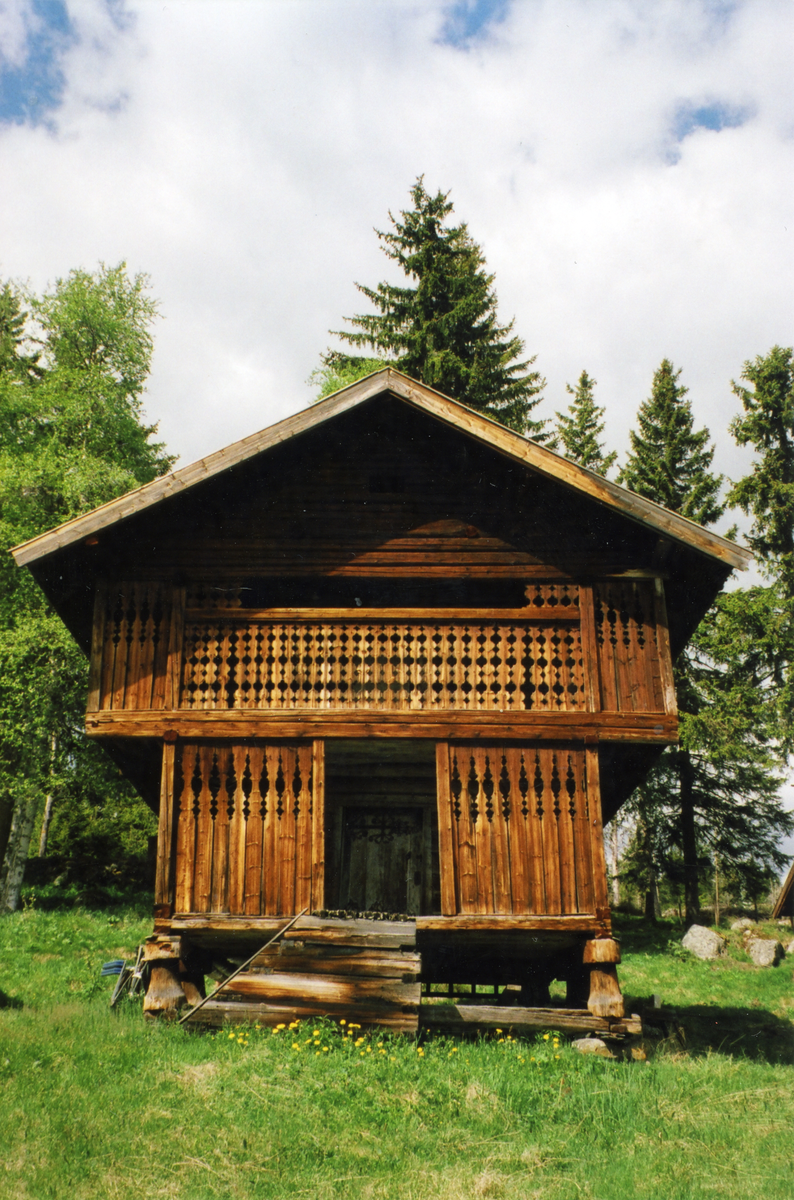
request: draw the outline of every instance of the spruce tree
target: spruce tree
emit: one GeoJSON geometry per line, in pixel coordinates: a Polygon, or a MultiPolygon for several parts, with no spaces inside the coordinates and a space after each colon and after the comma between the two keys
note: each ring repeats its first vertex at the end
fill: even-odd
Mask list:
{"type": "MultiPolygon", "coordinates": [[[[654,374],[651,396],[640,407],[637,418],[638,429],[630,432],[631,451],[620,475],[620,482],[639,494],[703,524],[711,523],[723,513],[723,507],[718,499],[722,478],[711,473],[714,448],[708,444],[709,434],[705,429],[696,431],[687,389],[679,383],[680,373],[667,358],[654,374]]],[[[667,807],[677,807],[677,823],[684,863],[687,925],[697,920],[699,913],[699,873],[692,758],[686,747],[668,752],[650,784],[650,792],[656,794],[658,806],[666,807],[662,797],[668,794],[667,807]]],[[[687,656],[683,655],[676,668],[679,711],[694,703],[687,656]]]]}
{"type": "Polygon", "coordinates": [[[715,450],[709,443],[708,429],[695,430],[691,403],[686,397],[689,390],[678,382],[682,371],[665,358],[654,375],[651,397],[640,406],[637,417],[638,429],[630,432],[631,451],[620,475],[620,482],[638,494],[703,525],[713,524],[722,515],[725,506],[718,499],[723,478],[710,472],[715,450]]]}
{"type": "MultiPolygon", "coordinates": [[[[412,207],[391,218],[393,229],[377,232],[384,254],[401,268],[408,281],[404,287],[381,281],[375,288],[356,285],[377,311],[347,318],[354,331],[331,331],[355,348],[369,347],[379,361],[388,362],[413,377],[517,431],[541,441],[547,440],[546,422],[531,418],[546,381],[533,369],[534,358],[521,360],[525,343],[513,333],[514,322],[499,324],[493,275],[487,272],[483,252],[471,237],[465,224],[447,225],[453,206],[446,193],[428,194],[420,177],[411,189],[412,207]]],[[[354,356],[347,356],[344,364],[349,368],[354,356]]],[[[326,354],[323,367],[333,366],[326,354]]]]}
{"type": "Polygon", "coordinates": [[[617,458],[616,452],[604,453],[603,442],[599,440],[604,429],[604,408],[597,405],[594,398],[595,381],[583,370],[575,388],[566,383],[566,389],[574,398],[568,409],[568,414],[557,413],[557,434],[566,457],[586,468],[606,476],[617,458]]]}
{"type": "MultiPolygon", "coordinates": [[[[653,855],[648,876],[649,884],[660,871],[675,876],[682,865],[687,925],[699,919],[700,883],[706,872],[731,877],[748,895],[760,875],[780,864],[779,839],[793,825],[780,800],[781,780],[776,752],[772,679],[768,663],[770,613],[764,589],[754,588],[721,594],[698,628],[689,646],[675,666],[680,722],[680,746],[667,751],[633,805],[638,819],[654,830],[653,855]]],[[[654,377],[652,395],[639,409],[638,430],[630,435],[632,450],[620,479],[633,490],[703,524],[713,523],[725,510],[720,498],[721,477],[711,471],[714,451],[707,429],[696,430],[687,391],[679,382],[680,373],[665,359],[654,377]]]]}
{"type": "Polygon", "coordinates": [[[789,753],[794,749],[794,380],[793,349],[774,346],[768,354],[745,364],[742,378],[751,384],[751,389],[735,383],[732,387],[741,400],[744,413],[732,422],[731,431],[739,445],[751,445],[757,453],[750,473],[735,484],[729,494],[729,502],[741,508],[753,521],[748,540],[767,579],[766,600],[769,607],[766,643],[768,668],[774,676],[781,743],[789,753]]]}

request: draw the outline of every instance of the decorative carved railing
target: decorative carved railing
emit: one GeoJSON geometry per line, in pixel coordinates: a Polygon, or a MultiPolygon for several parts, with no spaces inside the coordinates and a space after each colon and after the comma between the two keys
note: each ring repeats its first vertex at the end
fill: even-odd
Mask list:
{"type": "Polygon", "coordinates": [[[445,915],[534,914],[569,915],[594,912],[606,900],[599,892],[601,875],[596,840],[601,837],[600,805],[589,806],[585,749],[568,746],[487,747],[454,743],[438,746],[439,824],[442,870],[442,911],[445,915]]]}
{"type": "Polygon", "coordinates": [[[149,710],[290,712],[521,713],[552,714],[590,710],[623,713],[659,713],[674,709],[666,628],[652,580],[601,582],[581,591],[575,584],[533,583],[527,589],[527,604],[519,609],[246,609],[237,607],[242,590],[206,595],[193,589],[185,611],[179,593],[157,583],[124,583],[103,589],[98,599],[93,641],[89,711],[149,710]]]}
{"type": "Polygon", "coordinates": [[[429,614],[420,620],[398,613],[354,612],[331,619],[302,614],[229,616],[187,614],[184,640],[181,707],[190,709],[333,710],[427,711],[432,710],[503,711],[532,710],[555,712],[585,708],[583,660],[577,609],[557,619],[513,613],[502,616],[429,614]]]}
{"type": "Polygon", "coordinates": [[[323,858],[323,814],[315,804],[312,745],[260,744],[238,745],[221,742],[181,743],[176,749],[174,792],[175,820],[175,912],[219,912],[256,915],[290,914],[322,903],[322,881],[317,864],[323,858]]]}

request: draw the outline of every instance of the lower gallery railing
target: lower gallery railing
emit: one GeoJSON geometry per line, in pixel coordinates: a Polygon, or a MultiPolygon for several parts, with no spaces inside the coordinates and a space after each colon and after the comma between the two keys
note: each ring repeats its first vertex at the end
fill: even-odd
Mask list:
{"type": "MultiPolygon", "coordinates": [[[[442,916],[534,915],[565,916],[597,913],[608,906],[601,826],[597,751],[558,742],[502,746],[441,742],[437,744],[437,814],[442,916]]],[[[338,881],[325,879],[327,823],[325,805],[323,744],[213,741],[181,741],[163,757],[174,779],[164,781],[164,796],[172,795],[172,819],[161,823],[171,841],[167,890],[172,912],[274,916],[324,908],[338,881]]],[[[371,820],[355,834],[378,840],[378,851],[388,861],[390,823],[371,820]]],[[[414,853],[424,842],[404,836],[414,853]]]]}

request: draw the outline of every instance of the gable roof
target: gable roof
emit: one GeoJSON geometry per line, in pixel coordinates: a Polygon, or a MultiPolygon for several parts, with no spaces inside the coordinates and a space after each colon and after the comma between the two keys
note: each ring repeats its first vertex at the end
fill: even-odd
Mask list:
{"type": "Polygon", "coordinates": [[[342,389],[302,411],[187,466],[170,473],[13,548],[12,553],[18,566],[27,566],[187,490],[304,433],[385,392],[542,475],[563,484],[639,524],[694,549],[731,568],[746,569],[753,559],[748,550],[665,508],[634,493],[516,433],[485,416],[389,367],[342,389]]]}

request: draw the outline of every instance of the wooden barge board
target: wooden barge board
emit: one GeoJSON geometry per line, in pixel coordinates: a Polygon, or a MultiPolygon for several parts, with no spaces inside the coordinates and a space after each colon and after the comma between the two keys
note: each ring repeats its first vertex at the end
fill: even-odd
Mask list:
{"type": "Polygon", "coordinates": [[[302,710],[269,712],[265,710],[130,710],[91,712],[86,719],[86,731],[90,736],[167,738],[199,738],[207,736],[233,738],[304,739],[322,737],[391,737],[447,739],[462,738],[597,741],[611,741],[667,744],[678,740],[678,719],[670,714],[571,711],[552,714],[495,710],[476,712],[343,711],[302,710]]]}

